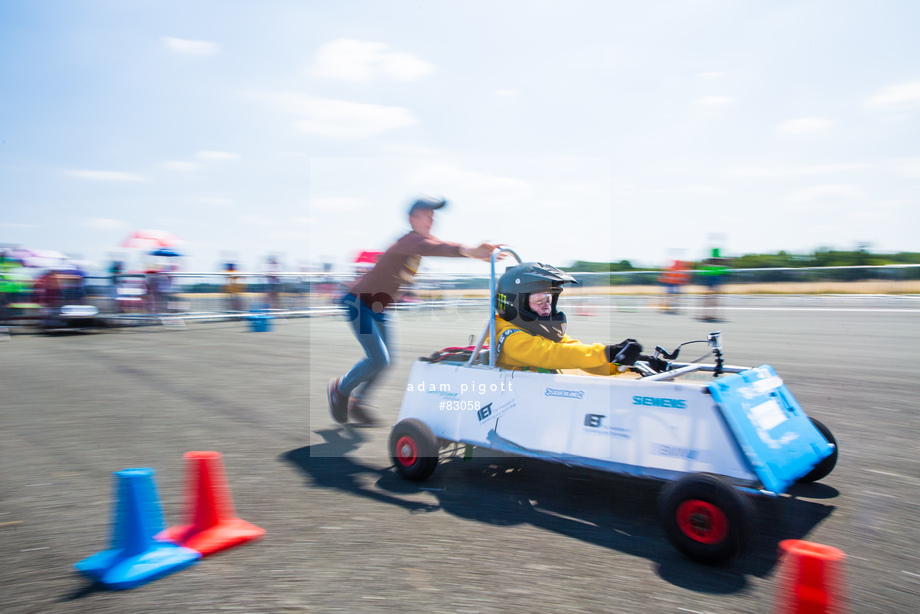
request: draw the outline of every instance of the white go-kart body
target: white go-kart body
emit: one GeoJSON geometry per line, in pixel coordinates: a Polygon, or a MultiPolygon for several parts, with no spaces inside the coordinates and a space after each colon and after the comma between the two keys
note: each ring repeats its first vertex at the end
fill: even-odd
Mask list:
{"type": "Polygon", "coordinates": [[[781,492],[794,480],[803,476],[823,458],[801,434],[786,408],[773,396],[783,383],[768,366],[745,372],[746,385],[737,386],[745,406],[729,417],[710,392],[709,383],[657,381],[509,371],[485,366],[469,366],[447,362],[434,363],[416,362],[412,367],[398,420],[413,418],[425,424],[438,439],[564,463],[657,478],[674,479],[688,473],[705,472],[727,476],[733,483],[759,487],[760,480],[731,424],[744,420],[757,440],[753,445],[769,455],[774,449],[784,465],[798,458],[797,469],[769,482],[781,492]]]}

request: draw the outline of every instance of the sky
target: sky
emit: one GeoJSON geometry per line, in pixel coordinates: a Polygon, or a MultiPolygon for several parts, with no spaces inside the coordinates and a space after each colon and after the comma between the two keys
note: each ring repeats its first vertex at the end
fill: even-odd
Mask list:
{"type": "MultiPolygon", "coordinates": [[[[566,266],[577,259],[661,267],[674,258],[701,259],[715,246],[728,255],[866,247],[873,252],[920,251],[920,3],[914,1],[592,0],[393,0],[324,2],[301,0],[2,0],[0,9],[0,244],[60,251],[105,267],[114,256],[139,265],[145,254],[119,246],[136,229],[157,229],[180,236],[183,269],[214,272],[228,258],[255,272],[274,254],[289,271],[328,263],[343,271],[360,250],[383,250],[408,230],[406,208],[421,193],[445,197],[449,203],[436,217],[434,235],[471,246],[487,240],[511,246],[524,259],[566,266]]],[[[470,260],[426,259],[429,272],[484,272],[487,266],[470,260]]]]}

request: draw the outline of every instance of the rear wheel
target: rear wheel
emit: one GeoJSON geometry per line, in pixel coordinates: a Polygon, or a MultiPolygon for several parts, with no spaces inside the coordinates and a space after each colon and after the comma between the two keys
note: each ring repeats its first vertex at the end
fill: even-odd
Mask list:
{"type": "Polygon", "coordinates": [[[659,495],[659,514],[667,536],[675,547],[690,558],[706,564],[718,564],[726,561],[743,551],[753,529],[754,511],[750,500],[735,489],[722,478],[709,474],[694,474],[668,484],[659,495]]]}
{"type": "Polygon", "coordinates": [[[391,432],[388,445],[391,458],[397,471],[403,478],[413,481],[424,481],[433,473],[437,466],[439,445],[437,439],[429,428],[419,420],[411,419],[405,419],[396,424],[391,432]]]}
{"type": "Polygon", "coordinates": [[[821,434],[827,442],[834,445],[834,449],[831,455],[825,458],[819,463],[807,474],[796,481],[799,483],[810,483],[821,480],[832,472],[835,467],[838,456],[838,449],[836,440],[830,430],[821,422],[813,418],[809,418],[813,424],[821,434]]]}

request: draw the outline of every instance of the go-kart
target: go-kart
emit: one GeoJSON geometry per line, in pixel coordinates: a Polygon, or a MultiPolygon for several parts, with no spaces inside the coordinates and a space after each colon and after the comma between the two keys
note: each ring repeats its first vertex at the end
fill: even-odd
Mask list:
{"type": "Polygon", "coordinates": [[[740,553],[753,530],[754,510],[751,495],[779,496],[796,483],[818,481],[832,472],[837,460],[836,440],[824,424],[808,417],[771,366],[753,368],[724,365],[720,333],[710,333],[706,340],[690,342],[707,344],[715,364],[677,362],[680,348],[671,353],[658,346],[651,359],[638,362],[621,376],[603,377],[582,373],[546,373],[505,370],[495,366],[496,356],[489,351],[495,337],[494,304],[496,282],[495,261],[504,251],[521,260],[513,250],[498,247],[491,257],[490,318],[475,347],[446,349],[413,363],[398,419],[389,436],[389,452],[397,472],[407,480],[424,481],[436,470],[441,454],[456,454],[463,446],[467,456],[474,447],[568,465],[668,481],[659,494],[659,515],[669,541],[689,558],[706,563],[720,563],[740,553]]]}

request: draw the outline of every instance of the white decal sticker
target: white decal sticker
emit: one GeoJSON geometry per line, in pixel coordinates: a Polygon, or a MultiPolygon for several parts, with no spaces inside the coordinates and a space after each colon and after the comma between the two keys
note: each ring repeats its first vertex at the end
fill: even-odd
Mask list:
{"type": "Polygon", "coordinates": [[[754,407],[749,410],[752,421],[761,429],[765,431],[769,431],[783,422],[787,420],[787,416],[775,399],[771,399],[754,407]]]}

